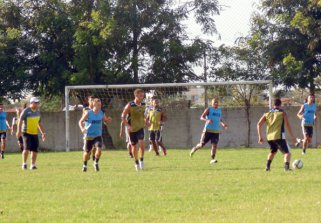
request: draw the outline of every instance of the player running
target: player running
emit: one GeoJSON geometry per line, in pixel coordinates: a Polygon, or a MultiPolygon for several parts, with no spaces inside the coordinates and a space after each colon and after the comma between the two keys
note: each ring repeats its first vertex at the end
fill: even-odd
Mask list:
{"type": "Polygon", "coordinates": [[[298,118],[302,120],[302,129],[304,138],[303,140],[302,151],[302,155],[306,155],[306,150],[311,142],[312,144],[313,129],[315,121],[317,118],[316,113],[317,107],[315,103],[315,99],[314,95],[309,95],[306,103],[302,105],[298,113],[297,114],[298,118]]]}
{"type": "Polygon", "coordinates": [[[83,159],[84,163],[83,164],[83,172],[87,172],[87,164],[89,159],[89,155],[94,146],[96,150],[94,156],[94,167],[96,172],[99,171],[99,160],[101,156],[103,144],[102,133],[102,123],[106,124],[106,125],[110,123],[112,119],[109,117],[107,118],[101,108],[101,100],[97,98],[93,98],[93,108],[85,112],[81,118],[79,122],[79,126],[81,130],[85,136],[85,141],[83,159]]]}
{"type": "Polygon", "coordinates": [[[294,136],[286,113],[281,108],[281,99],[275,99],[273,109],[266,113],[262,116],[257,124],[258,140],[258,144],[263,144],[262,129],[263,124],[266,123],[267,128],[266,129],[266,133],[267,141],[270,146],[270,152],[268,156],[265,170],[270,172],[270,167],[275,155],[279,149],[284,155],[284,168],[286,172],[290,170],[289,166],[291,157],[290,149],[286,141],[285,137],[285,133],[284,124],[285,124],[295,144],[296,140],[294,136]]]}
{"type": "Polygon", "coordinates": [[[127,104],[124,109],[121,117],[123,122],[127,127],[129,134],[132,152],[135,160],[135,167],[136,171],[144,169],[144,152],[145,148],[144,141],[144,128],[146,124],[144,113],[147,105],[143,102],[145,95],[144,91],[141,89],[136,89],[134,92],[135,99],[127,104]],[[137,143],[139,146],[140,156],[138,161],[138,156],[137,143]],[[129,116],[129,120],[128,121],[127,116],[129,116]]]}
{"type": "Polygon", "coordinates": [[[7,120],[7,113],[4,111],[4,107],[2,103],[0,103],[0,135],[1,147],[1,151],[0,153],[1,159],[4,159],[4,155],[6,147],[6,136],[7,129],[10,129],[10,126],[8,121],[7,120]]]}
{"type": "MultiPolygon", "coordinates": [[[[17,116],[13,117],[12,121],[11,130],[11,135],[14,135],[14,131],[18,128],[17,127],[19,120],[20,116],[22,112],[26,107],[27,106],[26,103],[23,107],[23,109],[19,108],[16,109],[16,115],[17,116]]],[[[22,153],[24,149],[23,148],[23,140],[22,136],[20,136],[17,141],[18,145],[19,148],[22,153]]]]}
{"type": "Polygon", "coordinates": [[[159,101],[157,98],[153,98],[152,101],[152,108],[147,111],[147,122],[149,127],[150,135],[149,139],[151,142],[153,146],[154,152],[155,150],[156,155],[159,155],[158,148],[161,147],[164,155],[165,157],[167,153],[167,151],[161,140],[161,124],[165,122],[165,116],[164,112],[160,106],[159,108],[159,101]]]}
{"type": "Polygon", "coordinates": [[[200,118],[200,120],[205,121],[205,125],[201,138],[200,143],[198,144],[191,150],[190,154],[191,158],[195,152],[199,149],[203,147],[207,144],[207,142],[211,141],[211,159],[210,164],[213,164],[219,162],[215,159],[217,147],[219,140],[219,136],[222,125],[226,130],[228,128],[227,124],[222,121],[222,110],[219,106],[219,100],[216,98],[214,98],[211,103],[212,106],[207,108],[203,113],[200,118]]]}
{"type": "Polygon", "coordinates": [[[29,107],[23,110],[18,122],[18,123],[16,136],[18,140],[22,135],[24,145],[24,149],[22,155],[22,161],[23,159],[22,167],[23,171],[27,169],[27,160],[29,152],[30,150],[31,154],[31,164],[30,169],[33,170],[37,169],[36,164],[39,143],[38,134],[38,128],[42,136],[42,140],[45,141],[46,137],[43,126],[41,122],[40,111],[39,113],[38,107],[39,103],[39,99],[35,97],[30,98],[30,103],[29,107]]]}

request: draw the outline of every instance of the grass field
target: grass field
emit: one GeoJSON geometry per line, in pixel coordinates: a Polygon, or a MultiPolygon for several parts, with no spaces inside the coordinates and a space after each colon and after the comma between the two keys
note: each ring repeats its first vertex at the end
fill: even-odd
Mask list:
{"type": "Polygon", "coordinates": [[[133,162],[124,151],[104,151],[103,156],[100,162],[101,169],[99,173],[94,172],[91,162],[87,173],[82,173],[81,152],[59,153],[39,153],[38,171],[21,171],[20,154],[7,154],[6,159],[0,161],[1,174],[0,179],[0,222],[138,222],[270,222],[321,222],[321,150],[308,150],[307,156],[302,157],[299,150],[292,150],[293,158],[299,158],[303,160],[304,165],[303,169],[284,173],[282,157],[279,153],[272,164],[271,172],[264,172],[267,149],[219,149],[217,157],[219,161],[216,165],[209,165],[209,149],[196,152],[192,160],[189,156],[189,150],[170,150],[168,157],[156,157],[150,153],[146,153],[145,160],[145,171],[135,172],[133,162]]]}

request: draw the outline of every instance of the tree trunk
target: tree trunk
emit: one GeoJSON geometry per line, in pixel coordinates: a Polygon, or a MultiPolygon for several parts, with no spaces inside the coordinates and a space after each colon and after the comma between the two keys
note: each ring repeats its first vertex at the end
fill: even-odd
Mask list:
{"type": "Polygon", "coordinates": [[[133,0],[133,21],[132,25],[133,35],[133,40],[132,44],[133,50],[132,67],[133,73],[133,78],[135,83],[139,83],[138,68],[138,59],[139,51],[138,47],[139,29],[137,19],[137,17],[136,0],[133,0]]]}

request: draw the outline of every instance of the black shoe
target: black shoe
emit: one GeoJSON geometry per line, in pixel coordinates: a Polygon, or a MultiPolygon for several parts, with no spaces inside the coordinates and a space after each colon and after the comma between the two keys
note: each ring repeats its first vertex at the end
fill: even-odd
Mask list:
{"type": "Polygon", "coordinates": [[[265,171],[270,171],[270,169],[271,168],[267,167],[266,166],[265,171]]]}
{"type": "Polygon", "coordinates": [[[4,154],[2,152],[1,157],[3,160],[4,158],[4,154]]]}
{"type": "Polygon", "coordinates": [[[38,168],[36,166],[32,166],[31,165],[30,170],[36,170],[38,168]]]}
{"type": "Polygon", "coordinates": [[[25,165],[22,165],[22,170],[27,170],[27,164],[23,164],[25,165]]]}
{"type": "Polygon", "coordinates": [[[99,170],[99,166],[97,162],[96,164],[94,164],[95,171],[98,172],[99,170]]]}
{"type": "Polygon", "coordinates": [[[87,167],[85,166],[83,166],[82,172],[86,172],[87,171],[87,167]]]}

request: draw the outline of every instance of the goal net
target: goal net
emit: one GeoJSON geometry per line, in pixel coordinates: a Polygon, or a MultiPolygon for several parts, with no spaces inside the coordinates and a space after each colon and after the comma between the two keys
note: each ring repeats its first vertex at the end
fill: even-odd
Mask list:
{"type": "MultiPolygon", "coordinates": [[[[195,121],[199,122],[199,117],[205,108],[209,106],[213,98],[218,98],[220,102],[220,106],[224,108],[233,110],[243,114],[246,108],[253,106],[263,106],[267,107],[271,105],[272,84],[271,81],[238,81],[234,82],[184,83],[152,84],[112,85],[101,85],[65,86],[65,109],[66,131],[66,151],[81,149],[82,140],[82,136],[78,126],[78,122],[81,116],[83,107],[88,105],[88,96],[92,95],[102,100],[103,108],[108,116],[112,116],[113,120],[111,124],[103,129],[104,139],[105,145],[110,148],[116,148],[123,147],[124,139],[119,138],[121,114],[123,109],[126,104],[134,99],[133,91],[138,88],[145,90],[145,102],[148,105],[152,97],[158,97],[161,107],[165,110],[167,118],[166,130],[165,135],[172,136],[180,132],[180,136],[173,139],[168,137],[171,147],[180,148],[178,147],[191,146],[194,142],[192,132],[193,128],[198,129],[202,123],[198,123],[194,126],[195,121]]],[[[197,133],[195,137],[200,137],[197,133]]],[[[224,112],[228,115],[228,111],[224,112]]],[[[243,119],[243,116],[239,116],[243,119]]]]}

